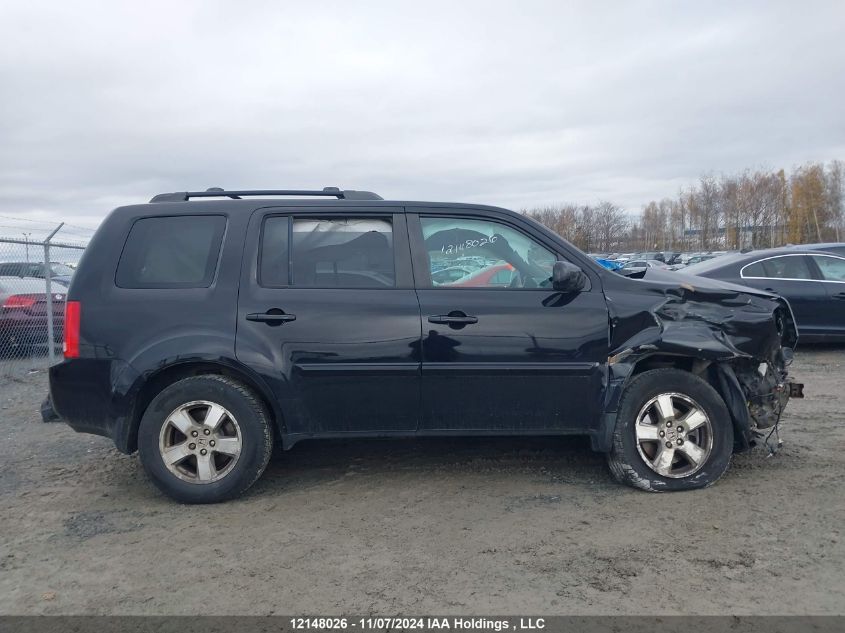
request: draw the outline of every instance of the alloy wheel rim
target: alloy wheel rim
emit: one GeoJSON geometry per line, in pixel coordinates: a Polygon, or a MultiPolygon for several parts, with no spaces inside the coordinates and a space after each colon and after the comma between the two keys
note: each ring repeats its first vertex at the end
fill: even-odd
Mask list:
{"type": "Polygon", "coordinates": [[[650,469],[662,477],[671,478],[681,478],[688,477],[699,471],[706,463],[712,451],[713,433],[711,421],[702,407],[691,398],[683,394],[670,392],[660,394],[647,401],[638,414],[635,424],[637,447],[640,456],[650,469]]]}
{"type": "Polygon", "coordinates": [[[169,472],[184,481],[197,484],[207,484],[218,481],[230,473],[239,459],[242,447],[242,437],[240,428],[235,418],[227,409],[216,403],[204,400],[198,400],[181,405],[167,416],[160,432],[159,449],[162,460],[169,472]]]}

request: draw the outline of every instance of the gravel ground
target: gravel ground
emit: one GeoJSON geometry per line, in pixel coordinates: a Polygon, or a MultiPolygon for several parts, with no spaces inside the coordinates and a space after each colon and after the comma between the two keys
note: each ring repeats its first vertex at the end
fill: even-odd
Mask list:
{"type": "Polygon", "coordinates": [[[161,496],[146,480],[136,456],[120,455],[105,438],[76,434],[62,424],[41,424],[37,409],[47,389],[43,371],[16,380],[0,379],[0,614],[300,614],[304,613],[455,614],[555,613],[596,614],[845,614],[845,450],[845,349],[809,348],[799,353],[793,366],[795,379],[806,383],[806,399],[791,402],[782,425],[783,449],[773,458],[760,449],[736,457],[727,475],[715,486],[704,491],[656,495],[621,487],[611,480],[603,460],[581,439],[475,439],[305,442],[274,458],[262,479],[245,498],[218,506],[180,506],[161,496]]]}

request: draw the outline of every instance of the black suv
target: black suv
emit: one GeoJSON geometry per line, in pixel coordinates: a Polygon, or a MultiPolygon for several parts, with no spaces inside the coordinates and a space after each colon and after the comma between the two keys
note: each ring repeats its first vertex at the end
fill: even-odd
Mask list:
{"type": "Polygon", "coordinates": [[[725,472],[733,451],[748,449],[763,428],[774,426],[796,385],[788,383],[786,367],[797,337],[790,308],[783,299],[763,291],[656,270],[639,281],[609,272],[557,235],[518,213],[480,205],[387,201],[372,193],[329,188],[319,191],[206,191],[157,195],[147,204],[117,208],[107,217],[86,250],[69,289],[65,323],[65,360],[50,369],[50,396],[41,409],[45,422],[61,417],[75,430],[109,436],[123,453],[138,451],[145,470],[162,491],[183,502],[214,502],[242,494],[263,472],[275,443],[286,449],[307,438],[459,435],[589,435],[594,449],[608,454],[611,471],[620,481],[651,491],[699,488],[713,483],[725,472]]]}

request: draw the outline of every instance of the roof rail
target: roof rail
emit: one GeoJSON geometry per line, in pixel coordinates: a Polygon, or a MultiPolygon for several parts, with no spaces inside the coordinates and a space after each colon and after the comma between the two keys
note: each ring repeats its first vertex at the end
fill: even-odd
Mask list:
{"type": "Polygon", "coordinates": [[[384,200],[377,194],[369,191],[347,190],[342,190],[336,187],[326,187],[321,190],[247,190],[227,191],[216,186],[203,191],[190,191],[158,194],[151,199],[150,203],[161,202],[174,202],[187,201],[193,198],[218,197],[228,197],[234,199],[240,199],[245,197],[264,196],[292,196],[315,197],[333,197],[338,199],[355,200],[384,200]]]}

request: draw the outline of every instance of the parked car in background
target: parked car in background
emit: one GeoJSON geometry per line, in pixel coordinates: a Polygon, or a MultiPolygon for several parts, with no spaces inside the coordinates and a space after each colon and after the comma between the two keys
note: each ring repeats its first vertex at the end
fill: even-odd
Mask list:
{"type": "Polygon", "coordinates": [[[652,260],[661,262],[665,263],[665,257],[664,252],[655,251],[651,252],[644,252],[638,253],[630,259],[645,260],[652,260]]]}
{"type": "MultiPolygon", "coordinates": [[[[29,351],[38,346],[46,346],[48,342],[47,307],[45,280],[36,278],[0,277],[0,355],[20,351],[29,351]]],[[[65,296],[65,288],[60,286],[51,290],[54,328],[54,342],[61,342],[63,335],[65,296]]]]}
{"type": "Polygon", "coordinates": [[[677,251],[667,251],[662,254],[664,255],[663,260],[668,266],[676,265],[681,263],[681,259],[682,253],[677,251]]]}
{"type": "MultiPolygon", "coordinates": [[[[45,277],[43,262],[0,262],[0,277],[8,277],[39,278],[44,279],[45,277]]],[[[64,264],[57,262],[51,262],[49,266],[51,271],[51,281],[57,282],[65,287],[68,287],[75,271],[70,267],[64,264]]]]}
{"type": "Polygon", "coordinates": [[[432,272],[432,282],[438,285],[451,283],[472,274],[472,270],[466,267],[460,266],[452,266],[432,272]]]}
{"type": "Polygon", "coordinates": [[[719,256],[715,254],[697,254],[690,257],[686,262],[686,266],[689,266],[713,259],[719,256]]]}
{"type": "Polygon", "coordinates": [[[616,271],[626,276],[642,276],[648,268],[665,269],[669,268],[664,262],[651,259],[633,259],[624,263],[624,265],[616,271]]]}
{"type": "Polygon", "coordinates": [[[694,252],[683,253],[680,258],[680,262],[685,265],[689,265],[691,263],[697,263],[707,258],[712,258],[716,256],[709,252],[694,251],[694,252]]]}
{"type": "Polygon", "coordinates": [[[514,275],[515,269],[512,265],[505,262],[501,262],[486,267],[448,284],[440,284],[452,287],[509,287],[514,280],[514,275]]]}
{"type": "Polygon", "coordinates": [[[622,263],[614,260],[600,257],[594,257],[595,261],[596,261],[601,265],[609,270],[614,271],[619,270],[623,265],[622,263]]]}
{"type": "Polygon", "coordinates": [[[778,294],[789,300],[802,341],[845,341],[845,257],[833,254],[787,247],[726,255],[687,267],[683,273],[736,283],[778,294]]]}
{"type": "Polygon", "coordinates": [[[821,251],[843,256],[845,256],[845,243],[834,242],[832,243],[817,243],[798,245],[790,245],[786,247],[795,250],[808,251],[806,250],[821,251]]]}

